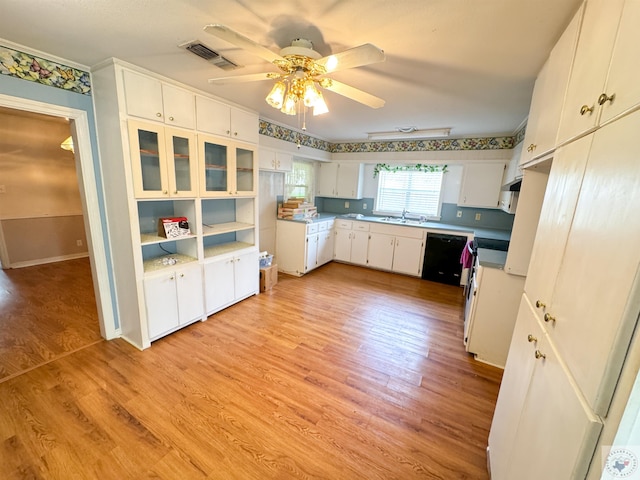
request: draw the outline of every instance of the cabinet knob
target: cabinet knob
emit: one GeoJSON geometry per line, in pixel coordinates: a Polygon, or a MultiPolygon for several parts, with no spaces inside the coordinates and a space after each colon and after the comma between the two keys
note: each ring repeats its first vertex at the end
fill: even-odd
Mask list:
{"type": "Polygon", "coordinates": [[[534,354],[536,359],[546,359],[546,354],[543,353],[539,350],[535,350],[535,352],[534,354]]]}
{"type": "Polygon", "coordinates": [[[172,116],[170,116],[169,119],[170,121],[174,121],[174,117],[172,116]]]}
{"type": "Polygon", "coordinates": [[[615,98],[615,93],[610,96],[607,96],[606,93],[602,93],[599,97],[598,100],[598,104],[601,106],[605,104],[608,101],[612,103],[614,103],[613,102],[615,98]]]}
{"type": "Polygon", "coordinates": [[[527,151],[531,153],[532,152],[536,149],[537,145],[533,144],[531,144],[527,147],[527,151]]]}
{"type": "Polygon", "coordinates": [[[157,114],[156,112],[156,117],[160,118],[161,116],[162,118],[162,115],[159,111],[157,114]]]}
{"type": "Polygon", "coordinates": [[[184,278],[185,275],[183,274],[185,273],[181,273],[180,276],[182,278],[184,278]]]}
{"type": "Polygon", "coordinates": [[[557,319],[548,313],[545,313],[544,317],[543,317],[545,322],[554,322],[554,324],[556,320],[557,319]]]}
{"type": "Polygon", "coordinates": [[[546,304],[539,300],[536,300],[535,306],[537,307],[535,308],[545,308],[546,306],[546,304]]]}
{"type": "Polygon", "coordinates": [[[175,189],[173,193],[175,194],[178,194],[178,191],[176,190],[175,189]]]}
{"type": "Polygon", "coordinates": [[[170,280],[174,280],[174,276],[173,275],[169,277],[170,280]]]}
{"type": "Polygon", "coordinates": [[[237,136],[238,134],[238,132],[234,132],[234,136],[237,136]]]}
{"type": "Polygon", "coordinates": [[[227,135],[230,134],[230,130],[226,130],[226,133],[227,135]]]}
{"type": "Polygon", "coordinates": [[[163,190],[163,194],[166,195],[168,194],[168,191],[167,190],[163,190]]]}
{"type": "Polygon", "coordinates": [[[592,113],[594,109],[594,107],[593,106],[589,107],[588,105],[583,105],[580,110],[580,114],[583,116],[588,113],[592,113]]]}
{"type": "Polygon", "coordinates": [[[531,334],[528,334],[527,338],[528,342],[533,343],[538,341],[536,337],[531,334]]]}

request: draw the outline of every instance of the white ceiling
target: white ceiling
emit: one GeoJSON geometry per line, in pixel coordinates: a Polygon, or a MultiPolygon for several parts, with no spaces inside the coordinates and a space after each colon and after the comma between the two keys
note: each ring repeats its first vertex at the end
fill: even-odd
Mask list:
{"type": "Polygon", "coordinates": [[[324,95],[331,112],[307,121],[309,134],[331,141],[366,140],[366,132],[385,131],[410,125],[421,129],[451,127],[451,137],[511,135],[527,116],[535,75],[582,0],[162,0],[3,0],[0,18],[0,37],[15,43],[91,67],[110,57],[116,57],[260,112],[260,117],[297,128],[297,118],[284,115],[263,101],[270,88],[270,81],[213,87],[206,80],[212,77],[276,70],[266,62],[202,31],[210,23],[222,23],[276,52],[296,38],[309,38],[322,56],[366,43],[372,43],[385,51],[386,62],[334,73],[333,78],[387,100],[385,107],[375,110],[328,91],[324,95]],[[196,38],[243,68],[228,73],[176,46],[196,38]]]}

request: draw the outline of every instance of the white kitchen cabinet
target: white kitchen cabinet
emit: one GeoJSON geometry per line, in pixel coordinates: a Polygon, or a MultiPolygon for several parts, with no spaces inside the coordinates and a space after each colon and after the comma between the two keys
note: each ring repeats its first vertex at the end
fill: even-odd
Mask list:
{"type": "Polygon", "coordinates": [[[257,144],[259,139],[259,120],[257,115],[222,103],[209,98],[197,95],[195,98],[196,112],[196,123],[198,131],[246,142],[257,144]]]}
{"type": "Polygon", "coordinates": [[[468,163],[464,165],[463,175],[458,202],[459,206],[483,208],[498,208],[501,189],[505,166],[505,162],[496,162],[494,163],[468,163]]]}
{"type": "Polygon", "coordinates": [[[259,170],[279,172],[290,172],[293,168],[293,156],[288,153],[260,147],[259,150],[259,170]]]}
{"type": "Polygon", "coordinates": [[[420,276],[422,271],[426,232],[423,228],[379,224],[373,223],[370,227],[367,262],[368,267],[381,269],[414,276],[420,276]]]}
{"type": "Polygon", "coordinates": [[[335,224],[334,260],[361,265],[367,265],[367,259],[369,235],[369,229],[370,227],[368,222],[357,222],[338,219],[335,224]]]}
{"type": "Polygon", "coordinates": [[[500,209],[505,212],[511,214],[515,214],[519,198],[519,193],[510,191],[502,191],[500,195],[500,209]]]}
{"type": "Polygon", "coordinates": [[[574,54],[578,38],[579,29],[582,21],[583,7],[580,7],[551,52],[536,81],[532,98],[531,108],[527,124],[524,142],[524,148],[520,158],[520,166],[549,154],[555,148],[557,135],[562,111],[562,106],[568,83],[574,54]]]}
{"type": "Polygon", "coordinates": [[[362,199],[363,177],[363,173],[364,165],[359,163],[342,163],[328,162],[319,164],[316,196],[327,197],[353,199],[362,199]]]}
{"type": "Polygon", "coordinates": [[[160,125],[128,120],[133,183],[136,198],[196,197],[197,192],[197,163],[195,159],[195,136],[192,132],[164,127],[160,125]]]}
{"type": "Polygon", "coordinates": [[[258,170],[255,145],[228,140],[206,135],[198,134],[198,155],[200,175],[200,197],[255,196],[257,191],[258,170]]]}
{"type": "Polygon", "coordinates": [[[559,145],[594,129],[614,117],[637,106],[640,101],[640,89],[636,76],[630,73],[629,66],[635,64],[640,53],[640,33],[637,28],[640,17],[640,4],[633,0],[590,0],[586,5],[583,22],[568,89],[564,104],[558,139],[559,145]]]}
{"type": "Polygon", "coordinates": [[[386,270],[391,270],[393,265],[394,251],[396,239],[394,235],[382,233],[372,233],[369,235],[368,250],[368,266],[374,268],[386,270]]]}
{"type": "Polygon", "coordinates": [[[152,77],[127,70],[123,70],[125,101],[128,115],[159,121],[170,125],[192,129],[195,128],[195,95],[189,91],[160,81],[152,77]]]}
{"type": "Polygon", "coordinates": [[[204,264],[204,281],[206,314],[210,315],[228,306],[257,293],[259,289],[259,262],[257,248],[253,248],[246,251],[239,251],[233,254],[221,255],[204,264]]]}
{"type": "Polygon", "coordinates": [[[150,340],[154,340],[188,324],[204,318],[203,290],[202,286],[203,282],[201,266],[198,263],[174,270],[164,270],[157,274],[145,277],[144,281],[145,301],[147,316],[148,333],[150,340]]]}
{"type": "Polygon", "coordinates": [[[300,276],[332,260],[333,254],[333,219],[320,219],[312,223],[283,220],[278,220],[276,230],[276,258],[279,271],[293,275],[300,276]]]}

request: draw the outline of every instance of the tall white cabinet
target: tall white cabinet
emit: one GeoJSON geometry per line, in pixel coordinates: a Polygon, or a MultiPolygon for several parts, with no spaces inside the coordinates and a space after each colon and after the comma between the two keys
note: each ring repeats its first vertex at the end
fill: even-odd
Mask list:
{"type": "Polygon", "coordinates": [[[640,165],[638,161],[636,136],[640,128],[640,97],[635,89],[640,68],[629,59],[640,54],[640,33],[631,26],[639,20],[640,3],[632,0],[621,1],[588,0],[586,4],[573,67],[563,108],[558,137],[522,299],[489,438],[489,457],[493,480],[553,478],[572,479],[599,478],[602,470],[600,431],[616,430],[617,420],[609,415],[627,400],[615,392],[626,388],[623,373],[632,336],[640,314],[640,251],[636,246],[640,233],[640,165]],[[603,72],[595,88],[587,87],[595,78],[584,70],[603,72]],[[626,58],[626,74],[617,65],[621,58],[626,58]],[[610,90],[610,85],[619,85],[619,89],[610,90]]]}
{"type": "Polygon", "coordinates": [[[112,260],[118,302],[121,336],[140,349],[147,348],[155,340],[258,292],[259,276],[256,197],[258,172],[257,155],[258,118],[256,114],[211,99],[198,92],[120,61],[112,59],[95,68],[92,72],[104,179],[112,260]],[[164,234],[157,223],[163,217],[186,217],[190,233],[174,237],[164,234]]]}

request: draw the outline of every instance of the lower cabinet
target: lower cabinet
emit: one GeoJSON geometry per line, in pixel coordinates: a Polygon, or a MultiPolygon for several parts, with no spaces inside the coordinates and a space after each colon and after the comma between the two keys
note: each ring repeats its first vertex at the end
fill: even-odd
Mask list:
{"type": "Polygon", "coordinates": [[[144,281],[145,302],[147,314],[148,333],[151,341],[167,334],[192,322],[203,319],[204,315],[204,309],[202,279],[202,270],[199,263],[170,271],[163,271],[159,274],[146,277],[144,281]]]}
{"type": "Polygon", "coordinates": [[[489,461],[492,480],[508,480],[516,478],[522,480],[547,478],[568,479],[584,478],[603,426],[601,419],[590,410],[575,387],[548,336],[538,321],[531,305],[525,294],[522,300],[498,399],[489,438],[489,461]]]}
{"type": "Polygon", "coordinates": [[[210,315],[242,299],[258,293],[259,289],[259,264],[257,248],[248,252],[222,256],[206,263],[204,267],[205,302],[206,314],[210,315]]]}
{"type": "Polygon", "coordinates": [[[336,220],[335,227],[334,260],[341,261],[361,265],[367,265],[367,260],[369,237],[369,223],[365,222],[356,222],[348,220],[336,220]]]}
{"type": "Polygon", "coordinates": [[[386,225],[372,224],[370,228],[367,263],[371,267],[419,277],[422,271],[425,241],[425,230],[421,228],[386,225]]]}
{"type": "Polygon", "coordinates": [[[333,259],[333,219],[317,220],[312,223],[308,223],[285,220],[278,220],[276,231],[276,259],[278,270],[288,274],[300,276],[318,267],[327,263],[333,259]]]}

